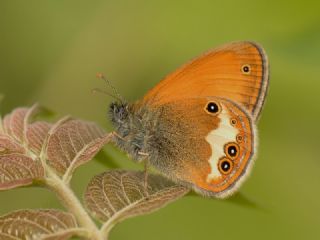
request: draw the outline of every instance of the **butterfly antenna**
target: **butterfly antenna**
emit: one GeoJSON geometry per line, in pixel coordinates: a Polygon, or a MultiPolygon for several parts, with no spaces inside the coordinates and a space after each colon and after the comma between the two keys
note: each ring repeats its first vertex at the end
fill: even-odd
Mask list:
{"type": "Polygon", "coordinates": [[[124,98],[120,95],[116,89],[106,77],[105,79],[105,77],[102,73],[98,73],[97,75],[97,79],[98,78],[104,81],[107,85],[108,86],[111,88],[114,94],[114,95],[111,94],[106,92],[99,89],[93,89],[95,90],[99,90],[98,92],[106,94],[120,101],[121,102],[125,102],[124,98]]]}
{"type": "Polygon", "coordinates": [[[121,102],[124,101],[120,98],[112,94],[109,94],[111,93],[105,91],[98,88],[94,88],[93,90],[92,88],[92,93],[99,93],[110,96],[110,97],[114,98],[119,101],[121,102]]]}

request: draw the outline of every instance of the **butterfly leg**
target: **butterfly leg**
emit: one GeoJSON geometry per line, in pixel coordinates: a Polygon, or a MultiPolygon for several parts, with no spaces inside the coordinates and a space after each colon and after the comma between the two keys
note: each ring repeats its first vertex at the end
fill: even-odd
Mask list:
{"type": "Polygon", "coordinates": [[[149,193],[148,195],[148,174],[149,164],[149,160],[148,158],[149,154],[143,152],[139,152],[139,155],[141,155],[145,157],[144,162],[144,190],[147,197],[148,197],[149,193]]]}
{"type": "Polygon", "coordinates": [[[148,168],[149,162],[147,158],[144,163],[144,189],[147,196],[148,196],[148,168]]]}

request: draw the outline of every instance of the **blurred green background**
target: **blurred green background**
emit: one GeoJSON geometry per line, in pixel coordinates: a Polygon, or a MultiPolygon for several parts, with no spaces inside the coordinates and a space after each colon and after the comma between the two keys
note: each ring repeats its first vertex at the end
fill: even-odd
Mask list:
{"type": "MultiPolygon", "coordinates": [[[[91,94],[91,89],[96,87],[105,88],[104,82],[95,78],[96,72],[103,72],[112,82],[122,95],[131,100],[139,98],[164,76],[188,60],[213,47],[235,40],[254,40],[262,44],[269,56],[271,65],[271,83],[269,95],[258,127],[260,136],[259,153],[252,175],[241,189],[241,193],[254,204],[242,204],[240,200],[219,200],[188,196],[153,214],[127,220],[115,228],[111,234],[111,240],[124,239],[186,239],[320,239],[320,161],[319,157],[320,75],[320,3],[313,0],[298,1],[258,0],[228,1],[206,0],[190,1],[130,1],[30,0],[26,1],[0,0],[0,92],[6,96],[1,105],[1,112],[6,113],[15,107],[38,102],[62,115],[67,114],[94,121],[107,129],[111,129],[105,115],[111,99],[107,96],[91,94]]],[[[18,208],[48,208],[60,206],[51,192],[37,188],[23,188],[0,193],[0,215],[18,208]]],[[[93,175],[105,170],[106,166],[97,161],[93,161],[77,171],[72,185],[81,197],[85,185],[93,175]]],[[[121,168],[142,168],[127,159],[125,155],[112,147],[105,148],[121,168]]]]}

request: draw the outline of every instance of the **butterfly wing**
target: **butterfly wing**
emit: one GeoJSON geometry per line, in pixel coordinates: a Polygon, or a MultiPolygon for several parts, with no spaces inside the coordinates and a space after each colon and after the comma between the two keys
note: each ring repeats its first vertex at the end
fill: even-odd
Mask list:
{"type": "Polygon", "coordinates": [[[216,96],[228,98],[241,105],[251,114],[254,120],[257,120],[263,105],[268,85],[268,80],[269,72],[267,56],[261,46],[256,43],[250,42],[235,42],[221,47],[205,54],[183,66],[168,76],[146,94],[143,100],[153,105],[159,105],[178,100],[198,96],[216,96]]]}
{"type": "Polygon", "coordinates": [[[152,154],[150,161],[156,168],[169,177],[173,179],[191,186],[196,191],[204,195],[214,196],[222,198],[231,194],[235,191],[248,174],[253,161],[255,137],[254,125],[251,116],[239,105],[230,100],[214,97],[201,97],[176,101],[165,104],[160,107],[161,114],[159,124],[159,130],[154,137],[156,139],[154,143],[157,150],[157,154],[152,154]]]}

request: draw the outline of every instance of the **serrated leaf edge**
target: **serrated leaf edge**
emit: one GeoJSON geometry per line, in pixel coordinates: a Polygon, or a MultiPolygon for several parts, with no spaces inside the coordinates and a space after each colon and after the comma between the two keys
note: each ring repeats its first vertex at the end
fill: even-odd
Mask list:
{"type": "Polygon", "coordinates": [[[27,112],[24,119],[23,126],[23,145],[26,149],[27,139],[27,135],[26,137],[27,132],[27,128],[31,118],[40,110],[39,104],[37,103],[35,103],[27,112]]]}
{"type": "MultiPolygon", "coordinates": [[[[169,192],[173,190],[175,188],[180,188],[179,190],[181,191],[181,196],[179,197],[182,197],[190,191],[191,190],[183,186],[178,185],[174,185],[157,192],[153,194],[148,197],[144,197],[135,202],[131,202],[131,204],[123,208],[117,212],[104,223],[103,224],[100,230],[104,236],[108,236],[108,235],[110,231],[116,224],[121,222],[124,220],[137,216],[137,215],[132,214],[134,215],[127,217],[122,215],[126,212],[132,209],[141,203],[142,203],[149,200],[147,199],[156,195],[160,195],[164,193],[165,192],[169,192]]],[[[158,208],[155,208],[150,211],[143,214],[144,215],[150,214],[166,206],[177,199],[177,197],[167,201],[162,205],[158,208]]]]}
{"type": "MultiPolygon", "coordinates": [[[[110,222],[112,222],[118,218],[120,222],[122,219],[118,217],[123,213],[134,208],[135,207],[139,204],[145,202],[143,201],[148,201],[149,198],[154,196],[156,195],[160,195],[166,192],[170,192],[172,189],[180,187],[182,191],[183,190],[186,191],[186,188],[181,186],[172,186],[167,188],[166,188],[151,195],[148,196],[150,197],[144,197],[138,200],[139,201],[132,202],[127,206],[123,208],[117,212],[115,212],[115,213],[112,217],[108,219],[104,225],[106,225],[110,222]]],[[[163,207],[171,202],[169,200],[163,207]]],[[[160,208],[162,208],[161,206],[160,208]]],[[[151,211],[150,213],[152,213],[151,211]]]]}

